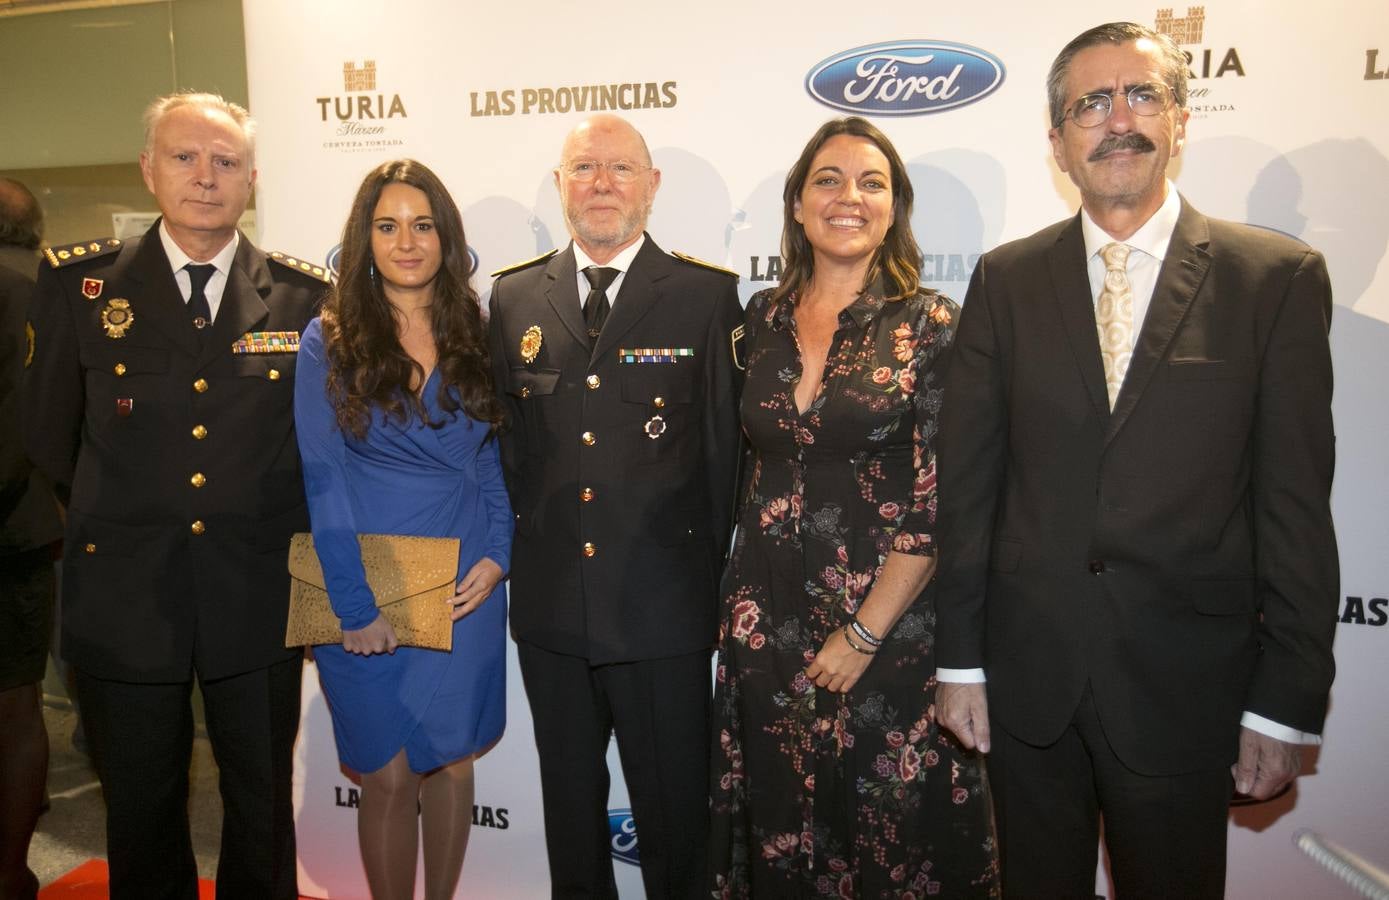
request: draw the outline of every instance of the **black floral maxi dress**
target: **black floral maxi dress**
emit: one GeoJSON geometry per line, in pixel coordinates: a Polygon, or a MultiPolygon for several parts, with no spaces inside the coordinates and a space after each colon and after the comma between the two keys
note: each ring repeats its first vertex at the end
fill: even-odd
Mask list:
{"type": "Polygon", "coordinates": [[[841,897],[845,898],[997,897],[998,869],[990,797],[981,766],[934,722],[933,589],[929,587],[904,613],[856,686],[847,696],[817,689],[803,672],[830,634],[847,623],[865,597],[889,550],[934,556],[933,528],[936,514],[935,438],[942,395],[935,365],[952,342],[959,306],[930,290],[904,300],[888,302],[872,287],[841,313],[819,392],[803,415],[797,413],[792,393],[802,371],[791,298],[772,304],[769,290],[753,296],[747,308],[748,370],[740,411],[752,449],[735,549],[725,576],[715,700],[710,896],[721,898],[841,897]]]}

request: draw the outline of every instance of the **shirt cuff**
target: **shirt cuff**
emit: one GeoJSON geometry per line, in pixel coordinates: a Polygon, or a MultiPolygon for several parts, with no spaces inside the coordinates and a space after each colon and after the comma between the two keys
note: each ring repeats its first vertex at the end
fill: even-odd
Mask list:
{"type": "Polygon", "coordinates": [[[1319,745],[1323,742],[1319,734],[1302,732],[1247,711],[1242,716],[1240,724],[1254,731],[1287,743],[1310,745],[1319,745]]]}
{"type": "Polygon", "coordinates": [[[937,667],[936,676],[938,682],[947,683],[986,683],[984,668],[962,669],[956,669],[937,667]]]}

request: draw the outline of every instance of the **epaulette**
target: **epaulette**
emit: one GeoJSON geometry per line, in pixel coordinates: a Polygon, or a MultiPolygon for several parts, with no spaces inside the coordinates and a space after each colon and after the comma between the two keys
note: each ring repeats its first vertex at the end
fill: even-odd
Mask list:
{"type": "Polygon", "coordinates": [[[559,251],[556,249],[532,258],[506,266],[490,273],[490,277],[495,278],[518,271],[532,266],[548,259],[556,254],[559,251]]]}
{"type": "Polygon", "coordinates": [[[57,247],[48,247],[43,250],[43,255],[52,267],[56,269],[76,262],[117,252],[123,244],[121,240],[114,238],[105,238],[57,247]]]}
{"type": "Polygon", "coordinates": [[[740,277],[738,273],[734,271],[679,251],[671,250],[671,255],[680,260],[690,264],[721,273],[733,276],[736,280],[740,277]]]}
{"type": "Polygon", "coordinates": [[[270,259],[286,267],[311,276],[325,283],[331,284],[331,274],[324,268],[277,251],[273,251],[269,253],[270,259]]]}

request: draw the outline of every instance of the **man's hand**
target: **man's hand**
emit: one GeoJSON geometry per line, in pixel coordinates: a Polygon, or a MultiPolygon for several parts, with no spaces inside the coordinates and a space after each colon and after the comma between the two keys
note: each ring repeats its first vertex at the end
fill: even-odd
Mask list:
{"type": "Polygon", "coordinates": [[[978,749],[982,754],[990,751],[990,733],[985,683],[963,683],[941,682],[937,684],[936,705],[936,717],[941,724],[954,734],[966,749],[978,749]]]}
{"type": "Polygon", "coordinates": [[[456,621],[472,612],[488,597],[504,575],[499,565],[490,558],[484,557],[473,566],[456,585],[456,592],[450,599],[452,620],[456,621]]]}
{"type": "Polygon", "coordinates": [[[391,624],[382,616],[378,615],[378,618],[362,629],[343,631],[343,646],[347,652],[364,656],[380,653],[394,653],[398,646],[397,637],[391,624]]]}
{"type": "Polygon", "coordinates": [[[1231,770],[1237,792],[1258,800],[1267,800],[1298,776],[1301,766],[1301,745],[1284,742],[1246,727],[1241,727],[1238,760],[1231,770]]]}

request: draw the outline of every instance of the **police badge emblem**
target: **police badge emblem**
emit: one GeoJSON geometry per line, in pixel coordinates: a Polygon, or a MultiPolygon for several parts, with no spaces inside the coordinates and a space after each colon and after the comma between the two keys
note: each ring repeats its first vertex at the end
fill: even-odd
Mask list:
{"type": "Polygon", "coordinates": [[[536,359],[543,343],[543,335],[539,325],[531,325],[523,334],[520,341],[520,354],[524,364],[530,364],[536,359]]]}
{"type": "Polygon", "coordinates": [[[92,278],[88,277],[83,279],[81,287],[81,294],[88,300],[96,300],[101,294],[104,283],[104,279],[92,278]]]}
{"type": "Polygon", "coordinates": [[[133,323],[133,313],[128,300],[121,298],[112,298],[106,305],[100,315],[101,321],[107,337],[114,339],[123,338],[133,323]]]}

